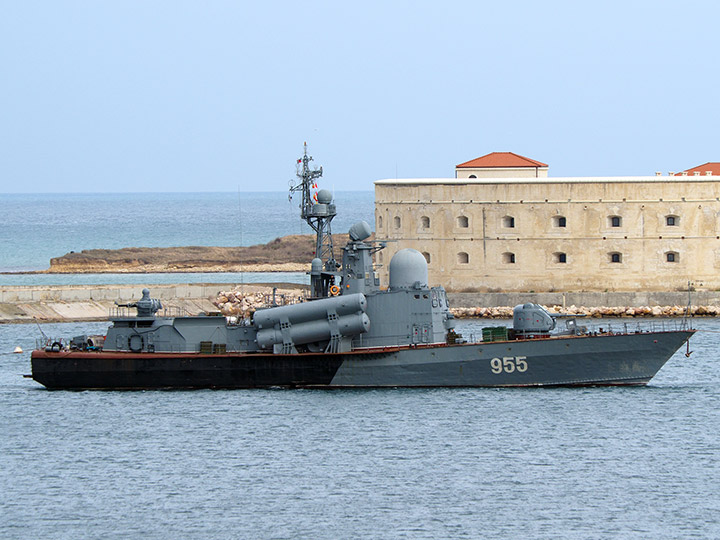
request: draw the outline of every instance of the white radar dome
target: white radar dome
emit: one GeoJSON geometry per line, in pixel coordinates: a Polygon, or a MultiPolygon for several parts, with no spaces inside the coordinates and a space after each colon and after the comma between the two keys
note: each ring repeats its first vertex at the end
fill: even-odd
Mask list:
{"type": "Polygon", "coordinates": [[[404,289],[413,288],[418,284],[423,287],[427,287],[428,279],[428,272],[426,258],[418,251],[411,248],[399,250],[392,258],[389,265],[389,289],[404,289]]]}

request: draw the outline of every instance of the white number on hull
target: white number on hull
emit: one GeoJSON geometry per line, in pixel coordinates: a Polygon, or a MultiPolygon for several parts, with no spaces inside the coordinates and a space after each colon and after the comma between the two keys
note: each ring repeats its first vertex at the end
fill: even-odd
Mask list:
{"type": "Polygon", "coordinates": [[[528,367],[526,356],[508,356],[500,358],[496,357],[490,360],[490,365],[492,373],[496,374],[507,373],[512,373],[516,371],[521,373],[527,371],[528,367]]]}

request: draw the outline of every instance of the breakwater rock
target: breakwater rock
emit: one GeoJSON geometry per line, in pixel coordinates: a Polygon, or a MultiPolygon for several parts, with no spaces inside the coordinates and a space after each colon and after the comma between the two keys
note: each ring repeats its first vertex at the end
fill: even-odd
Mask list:
{"type": "MultiPolygon", "coordinates": [[[[255,291],[248,294],[238,290],[221,291],[212,302],[224,315],[231,317],[248,317],[258,309],[274,305],[282,305],[301,302],[305,300],[304,295],[301,291],[283,290],[278,289],[275,293],[275,298],[269,291],[255,291]]],[[[686,314],[687,306],[650,306],[628,307],[618,306],[580,307],[572,305],[564,309],[556,304],[544,307],[552,314],[557,315],[582,316],[596,318],[623,317],[681,317],[686,314]]],[[[450,310],[456,318],[508,319],[513,317],[513,306],[500,306],[496,307],[457,307],[450,310]]],[[[690,306],[690,314],[694,316],[708,316],[712,317],[720,315],[720,306],[690,306]]]]}
{"type": "Polygon", "coordinates": [[[302,292],[285,289],[276,289],[272,292],[269,288],[263,291],[258,290],[250,292],[246,292],[239,290],[221,291],[212,302],[225,317],[247,318],[258,309],[268,307],[298,303],[304,301],[305,297],[302,292]]]}
{"type": "MultiPolygon", "coordinates": [[[[560,306],[544,306],[551,314],[558,315],[583,316],[597,318],[623,317],[627,318],[640,317],[681,317],[687,314],[687,306],[676,306],[669,306],[612,307],[602,306],[598,307],[570,306],[564,309],[560,306]]],[[[505,319],[513,317],[513,307],[504,306],[502,307],[472,307],[451,308],[451,312],[458,318],[474,318],[505,319]]],[[[707,316],[712,317],[720,315],[720,306],[690,306],[690,314],[694,316],[707,316]]]]}

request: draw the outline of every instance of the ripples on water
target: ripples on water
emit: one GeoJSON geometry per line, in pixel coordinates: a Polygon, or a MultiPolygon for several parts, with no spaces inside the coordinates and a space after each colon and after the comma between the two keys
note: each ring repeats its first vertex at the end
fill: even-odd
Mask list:
{"type": "MultiPolygon", "coordinates": [[[[720,343],[720,320],[696,320],[701,331],[693,338],[691,358],[677,353],[647,388],[532,389],[310,390],[97,392],[49,392],[19,375],[30,372],[29,354],[8,354],[16,344],[30,351],[38,330],[30,325],[0,325],[0,480],[0,537],[5,538],[409,538],[720,538],[720,442],[720,382],[716,352],[720,343]]],[[[106,324],[67,323],[44,326],[46,333],[61,335],[103,332],[106,324]]],[[[463,322],[463,331],[475,331],[486,323],[463,322]]]]}

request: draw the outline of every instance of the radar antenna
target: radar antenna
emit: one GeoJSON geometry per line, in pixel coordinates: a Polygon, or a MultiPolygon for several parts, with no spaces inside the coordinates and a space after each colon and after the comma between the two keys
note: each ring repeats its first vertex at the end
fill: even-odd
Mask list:
{"type": "Polygon", "coordinates": [[[300,206],[302,219],[306,221],[316,233],[315,257],[322,261],[323,270],[321,279],[312,280],[312,297],[318,297],[327,296],[338,270],[339,266],[334,256],[331,223],[336,214],[336,210],[332,200],[332,194],[327,190],[320,190],[313,195],[311,189],[317,189],[316,179],[322,176],[322,167],[311,169],[309,163],[314,160],[307,152],[307,144],[305,141],[303,157],[297,160],[296,173],[300,183],[294,185],[291,180],[289,197],[290,201],[295,192],[302,192],[302,200],[300,206]]]}

